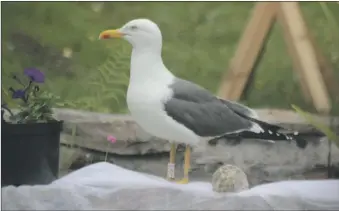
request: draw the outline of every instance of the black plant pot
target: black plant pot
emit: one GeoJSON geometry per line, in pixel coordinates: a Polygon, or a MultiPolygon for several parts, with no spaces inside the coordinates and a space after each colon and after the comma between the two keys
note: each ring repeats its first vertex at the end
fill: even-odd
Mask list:
{"type": "Polygon", "coordinates": [[[62,130],[63,121],[56,121],[45,123],[15,124],[10,124],[2,121],[1,146],[1,176],[2,186],[12,185],[16,186],[23,185],[28,185],[47,184],[58,178],[59,158],[59,152],[60,134],[62,130]]]}

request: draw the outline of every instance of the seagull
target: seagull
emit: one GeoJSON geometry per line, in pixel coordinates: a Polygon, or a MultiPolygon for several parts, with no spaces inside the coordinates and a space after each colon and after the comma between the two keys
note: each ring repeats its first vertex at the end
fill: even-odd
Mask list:
{"type": "Polygon", "coordinates": [[[299,138],[297,132],[286,134],[277,132],[281,127],[258,120],[258,117],[254,111],[247,107],[239,103],[222,99],[215,96],[204,88],[192,82],[177,77],[167,69],[163,62],[161,54],[162,48],[162,34],[157,24],[148,19],[136,19],[128,22],[119,29],[109,30],[102,31],[99,36],[100,41],[112,38],[122,38],[133,46],[130,65],[130,77],[127,95],[127,105],[131,115],[138,125],[147,132],[157,137],[171,141],[170,157],[167,170],[167,178],[172,181],[175,179],[174,172],[176,147],[179,143],[186,144],[184,160],[184,177],[176,183],[183,184],[189,183],[189,174],[191,147],[196,145],[202,140],[208,139],[213,140],[223,138],[237,137],[244,138],[255,138],[270,141],[274,140],[291,141],[295,141],[300,148],[305,148],[307,143],[304,139],[299,138]]]}

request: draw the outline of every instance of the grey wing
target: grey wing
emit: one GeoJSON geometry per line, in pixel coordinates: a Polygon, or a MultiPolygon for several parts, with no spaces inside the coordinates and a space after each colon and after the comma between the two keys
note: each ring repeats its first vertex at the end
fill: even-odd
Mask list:
{"type": "Polygon", "coordinates": [[[256,112],[248,107],[239,103],[232,101],[226,100],[219,98],[217,98],[208,91],[202,87],[189,81],[184,80],[177,77],[171,87],[173,89],[174,93],[174,98],[185,100],[193,102],[201,102],[214,101],[218,99],[231,109],[235,111],[245,115],[253,118],[257,118],[258,116],[256,112]]]}
{"type": "Polygon", "coordinates": [[[239,103],[232,101],[221,99],[219,98],[222,102],[226,104],[229,108],[235,111],[245,115],[252,118],[258,118],[258,116],[256,112],[248,107],[239,103]]]}
{"type": "Polygon", "coordinates": [[[198,135],[204,137],[213,137],[237,131],[246,130],[252,127],[253,123],[250,121],[241,117],[235,113],[230,108],[217,98],[203,88],[191,82],[180,79],[177,79],[172,85],[173,97],[164,103],[167,114],[180,123],[184,125],[198,135]]]}

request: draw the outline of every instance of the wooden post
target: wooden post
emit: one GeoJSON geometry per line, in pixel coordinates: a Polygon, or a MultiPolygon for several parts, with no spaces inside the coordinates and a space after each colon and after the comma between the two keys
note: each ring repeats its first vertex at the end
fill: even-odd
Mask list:
{"type": "Polygon", "coordinates": [[[240,40],[239,45],[236,51],[235,55],[231,61],[228,73],[224,75],[220,90],[218,95],[222,98],[225,98],[233,100],[239,100],[243,91],[244,90],[249,77],[265,39],[274,20],[274,16],[276,12],[277,7],[276,3],[268,2],[259,2],[255,7],[251,18],[240,40]]]}
{"type": "MultiPolygon", "coordinates": [[[[284,35],[288,48],[289,53],[292,57],[294,68],[298,75],[305,100],[309,102],[312,101],[316,109],[320,112],[326,113],[330,111],[331,105],[324,80],[324,78],[328,79],[333,78],[333,72],[328,66],[325,68],[326,63],[325,58],[321,55],[319,49],[315,50],[315,42],[311,39],[304,20],[297,2],[259,2],[254,9],[252,17],[247,26],[240,40],[239,45],[234,56],[231,61],[227,74],[224,75],[218,94],[222,98],[230,100],[239,100],[248,80],[254,64],[262,47],[265,38],[276,17],[283,26],[284,35]],[[321,73],[322,68],[323,74],[321,73]]],[[[332,87],[336,87],[336,83],[332,82],[332,87]]]]}
{"type": "Polygon", "coordinates": [[[326,81],[327,88],[330,93],[334,96],[336,96],[338,95],[339,85],[337,80],[336,82],[336,80],[333,69],[329,62],[326,58],[317,44],[314,38],[311,34],[309,34],[310,38],[311,41],[314,47],[315,52],[318,64],[319,64],[320,70],[324,79],[324,81],[326,81]]]}
{"type": "Polygon", "coordinates": [[[298,54],[304,77],[315,107],[319,112],[324,112],[326,113],[330,111],[331,107],[328,94],[320,70],[312,43],[309,38],[304,20],[297,2],[281,2],[280,4],[283,15],[286,22],[292,38],[292,42],[296,49],[296,53],[298,54]]]}
{"type": "Polygon", "coordinates": [[[281,9],[281,7],[279,7],[278,14],[278,20],[281,25],[282,25],[283,29],[284,37],[288,52],[291,56],[294,70],[296,70],[297,75],[300,82],[301,91],[302,91],[304,98],[304,100],[308,103],[312,101],[311,96],[307,86],[307,82],[305,80],[304,74],[302,68],[302,66],[300,62],[300,57],[299,57],[296,49],[294,44],[293,43],[293,39],[291,33],[289,29],[288,24],[285,18],[285,15],[281,9]]]}

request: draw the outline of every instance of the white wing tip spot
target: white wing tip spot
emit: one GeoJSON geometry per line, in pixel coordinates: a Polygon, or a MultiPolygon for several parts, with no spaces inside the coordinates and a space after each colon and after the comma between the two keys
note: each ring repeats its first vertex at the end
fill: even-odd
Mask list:
{"type": "Polygon", "coordinates": [[[255,132],[253,133],[258,133],[259,134],[264,132],[264,131],[259,125],[255,124],[254,123],[250,129],[250,131],[255,132]]]}
{"type": "Polygon", "coordinates": [[[300,134],[296,131],[292,134],[296,135],[300,134]]]}
{"type": "Polygon", "coordinates": [[[272,134],[272,131],[270,130],[267,131],[269,132],[267,133],[272,134]]]}

